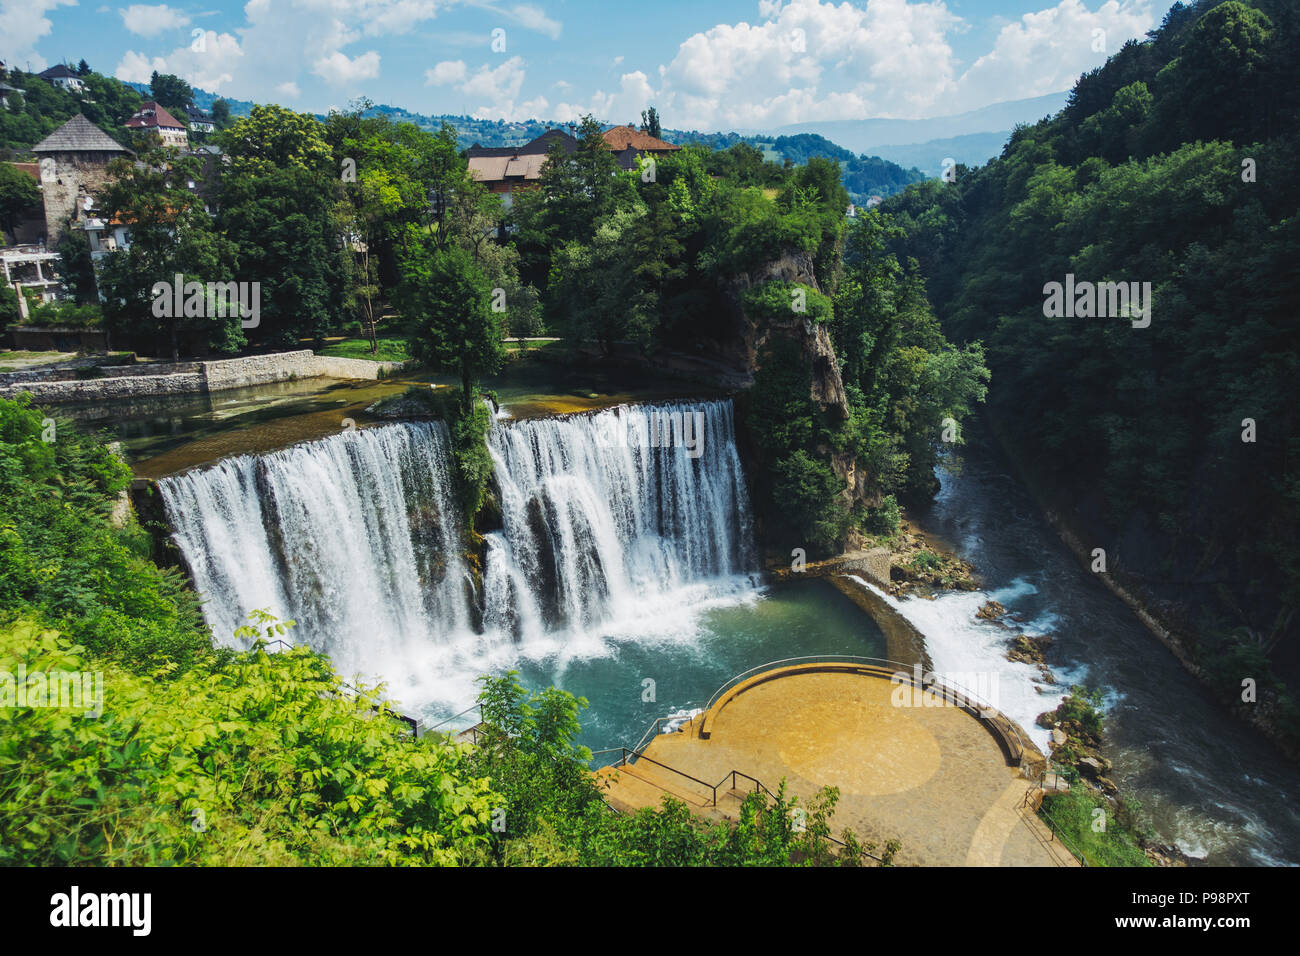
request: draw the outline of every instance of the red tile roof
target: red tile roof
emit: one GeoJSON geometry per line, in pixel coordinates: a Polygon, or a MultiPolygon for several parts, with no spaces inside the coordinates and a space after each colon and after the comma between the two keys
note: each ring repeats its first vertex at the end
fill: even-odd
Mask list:
{"type": "Polygon", "coordinates": [[[158,128],[165,127],[184,130],[186,126],[175,119],[169,112],[154,101],[143,103],[140,109],[125,123],[127,128],[158,128]]]}
{"type": "Polygon", "coordinates": [[[672,151],[680,149],[681,147],[652,136],[629,125],[615,127],[603,133],[603,138],[610,149],[616,152],[621,152],[630,147],[640,151],[672,151]]]}

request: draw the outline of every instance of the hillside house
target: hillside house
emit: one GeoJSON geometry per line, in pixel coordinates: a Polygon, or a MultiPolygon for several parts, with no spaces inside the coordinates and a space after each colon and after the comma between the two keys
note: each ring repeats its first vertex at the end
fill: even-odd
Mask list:
{"type": "Polygon", "coordinates": [[[69,92],[79,93],[85,91],[85,84],[77,73],[64,64],[59,64],[38,74],[40,78],[69,92]]]}
{"type": "Polygon", "coordinates": [[[158,133],[163,146],[176,148],[184,150],[188,148],[188,137],[186,126],[155,101],[148,101],[125,123],[127,129],[158,133]]]}
{"type": "Polygon", "coordinates": [[[615,126],[602,134],[609,149],[615,153],[621,167],[626,170],[636,169],[638,163],[638,158],[643,155],[662,156],[681,150],[680,146],[669,143],[629,125],[615,126]]]}
{"type": "Polygon", "coordinates": [[[517,189],[535,187],[550,148],[557,142],[570,154],[577,149],[577,139],[560,129],[549,130],[523,146],[513,147],[482,147],[476,143],[466,151],[470,175],[482,183],[492,192],[502,195],[504,204],[508,209],[512,202],[512,194],[517,189]]]}
{"type": "Polygon", "coordinates": [[[215,131],[215,123],[205,112],[192,105],[187,105],[185,109],[186,117],[191,132],[211,133],[215,131]]]}

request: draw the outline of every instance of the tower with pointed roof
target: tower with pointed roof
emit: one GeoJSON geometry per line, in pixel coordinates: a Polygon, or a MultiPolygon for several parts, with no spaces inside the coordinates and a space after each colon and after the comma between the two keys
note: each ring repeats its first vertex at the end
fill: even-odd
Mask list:
{"type": "Polygon", "coordinates": [[[86,203],[108,180],[107,167],[114,158],[132,155],[129,151],[79,113],[33,147],[40,169],[40,181],[45,214],[47,247],[52,247],[57,241],[65,221],[70,215],[76,220],[91,209],[86,203]]]}

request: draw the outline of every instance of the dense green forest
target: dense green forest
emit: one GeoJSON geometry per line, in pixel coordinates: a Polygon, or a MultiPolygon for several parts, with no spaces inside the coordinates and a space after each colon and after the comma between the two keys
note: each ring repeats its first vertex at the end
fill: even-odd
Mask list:
{"type": "Polygon", "coordinates": [[[1192,642],[1191,654],[1227,699],[1240,701],[1245,677],[1268,689],[1262,698],[1293,740],[1300,738],[1300,721],[1292,698],[1276,688],[1277,674],[1300,675],[1300,476],[1300,324],[1300,187],[1291,167],[1300,143],[1300,9],[1290,0],[1178,2],[1146,41],[1128,43],[1102,66],[1079,78],[1065,110],[1035,126],[1018,128],[998,159],[979,169],[959,169],[956,181],[917,184],[883,206],[904,231],[889,248],[918,262],[944,328],[957,342],[985,342],[995,383],[989,397],[992,421],[1053,493],[1052,507],[1070,511],[1089,543],[1192,642]],[[1049,282],[1065,283],[1067,274],[1082,282],[1149,282],[1154,292],[1148,325],[1119,317],[1050,317],[1044,313],[1049,282]]]}

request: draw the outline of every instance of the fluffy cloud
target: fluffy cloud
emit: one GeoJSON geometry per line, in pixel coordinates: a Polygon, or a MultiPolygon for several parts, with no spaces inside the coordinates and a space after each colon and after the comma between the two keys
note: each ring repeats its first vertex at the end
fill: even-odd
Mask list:
{"type": "Polygon", "coordinates": [[[45,69],[49,64],[35,49],[36,42],[51,33],[52,25],[46,14],[61,6],[76,6],[76,0],[0,0],[0,59],[12,66],[25,68],[30,64],[31,69],[37,71],[45,69]]]}
{"type": "Polygon", "coordinates": [[[158,57],[151,59],[144,54],[133,51],[127,51],[118,64],[113,75],[119,80],[125,82],[139,82],[146,83],[150,82],[152,71],[167,72],[167,65],[164,58],[158,57]]]}
{"type": "Polygon", "coordinates": [[[244,58],[244,53],[237,39],[231,34],[206,31],[201,38],[196,38],[188,45],[179,47],[164,57],[150,57],[136,51],[128,51],[117,65],[114,74],[119,80],[135,82],[148,82],[153,71],[177,74],[191,85],[215,92],[230,84],[240,71],[244,58]]]}
{"type": "Polygon", "coordinates": [[[527,29],[540,33],[553,39],[558,39],[562,32],[562,28],[560,23],[547,17],[544,11],[531,5],[521,4],[513,7],[506,13],[516,22],[527,29]]]}
{"type": "Polygon", "coordinates": [[[128,31],[139,36],[152,37],[168,30],[174,30],[188,25],[191,21],[189,17],[165,4],[156,5],[134,4],[118,11],[128,31]]]}
{"type": "Polygon", "coordinates": [[[426,85],[439,86],[450,85],[463,95],[474,98],[478,105],[473,108],[472,115],[479,118],[501,118],[511,121],[540,117],[549,109],[549,102],[542,96],[523,102],[517,102],[525,79],[525,63],[521,57],[513,56],[494,67],[484,65],[471,72],[463,61],[442,61],[425,73],[426,85]]]}
{"type": "Polygon", "coordinates": [[[758,23],[721,24],[683,40],[671,62],[659,68],[658,90],[642,88],[636,74],[624,74],[622,90],[613,94],[596,93],[589,105],[561,104],[579,112],[591,109],[613,121],[632,114],[636,99],[653,100],[676,126],[715,129],[766,127],[813,120],[877,117],[911,118],[952,114],[1003,100],[1033,96],[1069,88],[1078,74],[1099,64],[1128,39],[1141,36],[1157,24],[1150,0],[1106,0],[1091,12],[1082,0],[1066,0],[1005,25],[992,49],[963,72],[949,39],[969,26],[941,0],[874,0],[862,6],[818,0],[760,0],[758,23]],[[1106,52],[1094,50],[1095,30],[1105,30],[1106,52]]]}
{"type": "Polygon", "coordinates": [[[344,86],[357,83],[363,80],[376,78],[379,74],[380,57],[378,53],[372,50],[351,59],[339,50],[317,60],[313,67],[313,72],[333,85],[344,86]]]}
{"type": "Polygon", "coordinates": [[[909,116],[925,111],[952,87],[956,64],[946,34],[961,22],[941,1],[874,0],[864,8],[809,0],[795,0],[789,3],[767,2],[760,5],[761,23],[721,24],[685,39],[673,60],[661,70],[662,111],[675,117],[675,124],[714,128],[765,126],[815,119],[854,116],[909,116]]]}
{"type": "Polygon", "coordinates": [[[609,93],[598,90],[587,104],[562,102],[556,105],[553,117],[561,123],[575,122],[587,113],[614,123],[632,122],[633,126],[639,123],[641,111],[655,101],[655,93],[646,74],[638,70],[621,76],[619,90],[609,93]]]}
{"type": "Polygon", "coordinates": [[[1062,0],[1057,6],[1028,14],[1002,28],[992,51],[978,59],[961,78],[955,104],[958,110],[970,109],[1000,100],[1041,95],[1070,88],[1079,74],[1100,65],[1129,39],[1141,36],[1158,23],[1148,0],[1108,0],[1093,13],[1079,0],[1062,0]]]}
{"type": "Polygon", "coordinates": [[[425,71],[426,85],[446,85],[452,83],[462,82],[467,74],[467,66],[462,60],[440,62],[433,68],[425,71]]]}
{"type": "Polygon", "coordinates": [[[276,90],[278,94],[287,98],[294,99],[298,98],[301,94],[300,90],[296,82],[289,81],[277,85],[276,90]]]}

